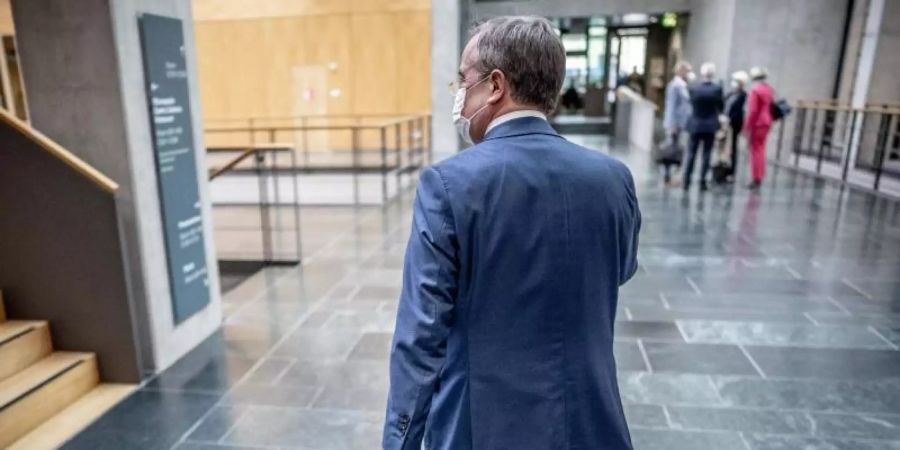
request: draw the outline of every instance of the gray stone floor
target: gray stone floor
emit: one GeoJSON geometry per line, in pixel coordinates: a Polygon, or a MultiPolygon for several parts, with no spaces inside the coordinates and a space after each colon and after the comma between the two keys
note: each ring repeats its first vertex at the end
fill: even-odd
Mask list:
{"type": "MultiPolygon", "coordinates": [[[[900,449],[900,206],[859,192],[841,192],[833,185],[774,169],[759,196],[739,188],[687,193],[662,189],[644,156],[620,153],[635,172],[644,219],[638,275],[622,289],[615,348],[622,393],[636,449],[786,450],[791,449],[855,450],[900,449]]],[[[66,448],[215,450],[242,449],[378,449],[387,381],[387,358],[401,276],[411,196],[387,208],[307,208],[303,215],[306,262],[302,268],[276,268],[257,274],[225,296],[226,319],[221,331],[70,442],[66,448]]],[[[578,137],[579,142],[608,150],[604,139],[578,137]]],[[[239,211],[217,211],[217,218],[239,215],[239,211]]]]}

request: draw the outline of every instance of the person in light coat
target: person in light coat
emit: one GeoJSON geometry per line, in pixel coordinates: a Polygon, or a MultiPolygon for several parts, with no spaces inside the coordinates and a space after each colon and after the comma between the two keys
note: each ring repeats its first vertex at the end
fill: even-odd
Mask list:
{"type": "MultiPolygon", "coordinates": [[[[688,88],[688,82],[692,69],[690,64],[682,61],[677,64],[674,69],[675,74],[671,81],[666,85],[665,106],[663,124],[666,133],[667,145],[680,145],[682,141],[682,134],[686,127],[691,111],[690,98],[688,88]]],[[[665,183],[671,184],[671,166],[676,165],[674,161],[663,161],[665,183]]]]}

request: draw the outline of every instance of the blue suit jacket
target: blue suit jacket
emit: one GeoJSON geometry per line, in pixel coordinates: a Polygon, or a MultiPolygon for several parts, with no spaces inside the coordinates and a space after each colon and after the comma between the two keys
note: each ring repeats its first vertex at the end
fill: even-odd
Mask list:
{"type": "Polygon", "coordinates": [[[426,449],[467,450],[632,449],[619,395],[613,351],[613,332],[619,288],[637,269],[636,254],[640,215],[630,172],[621,162],[563,140],[544,120],[528,117],[512,120],[493,129],[481,143],[422,172],[418,186],[390,364],[390,388],[383,440],[384,449],[419,450],[424,436],[426,449]]]}
{"type": "Polygon", "coordinates": [[[689,133],[703,133],[712,134],[720,129],[719,116],[724,108],[723,89],[718,83],[710,81],[704,81],[695,84],[690,87],[690,99],[692,108],[692,112],[687,124],[687,129],[689,133]]]}

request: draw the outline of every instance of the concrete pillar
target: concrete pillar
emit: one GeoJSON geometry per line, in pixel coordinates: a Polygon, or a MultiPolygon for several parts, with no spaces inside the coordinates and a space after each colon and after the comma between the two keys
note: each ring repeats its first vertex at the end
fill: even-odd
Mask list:
{"type": "Polygon", "coordinates": [[[451,118],[453,98],[448,89],[448,85],[456,79],[459,67],[459,59],[461,52],[461,16],[465,0],[445,0],[432,2],[431,90],[432,106],[432,145],[435,161],[439,161],[452,155],[460,149],[460,143],[451,118]]]}
{"type": "Polygon", "coordinates": [[[32,125],[120,184],[119,211],[131,297],[136,309],[144,367],[157,372],[167,367],[215,331],[221,323],[221,308],[207,182],[192,17],[189,0],[13,0],[13,10],[20,55],[30,108],[32,125]],[[211,302],[206,308],[178,325],[174,322],[155,164],[144,82],[144,74],[137,17],[144,12],[181,19],[183,24],[198,179],[201,197],[211,302]]]}
{"type": "Polygon", "coordinates": [[[876,62],[876,49],[878,45],[879,37],[885,5],[885,0],[870,0],[866,22],[861,41],[860,52],[856,68],[856,74],[851,103],[853,107],[861,108],[865,106],[869,95],[869,87],[876,62]]]}
{"type": "MultiPolygon", "coordinates": [[[[855,108],[864,108],[869,96],[869,88],[877,58],[876,52],[885,6],[885,0],[870,0],[862,37],[851,100],[851,105],[855,108]]],[[[854,131],[844,164],[849,164],[849,168],[855,168],[862,141],[871,141],[874,137],[873,129],[869,126],[864,132],[863,127],[863,115],[859,114],[855,125],[854,131]]]]}

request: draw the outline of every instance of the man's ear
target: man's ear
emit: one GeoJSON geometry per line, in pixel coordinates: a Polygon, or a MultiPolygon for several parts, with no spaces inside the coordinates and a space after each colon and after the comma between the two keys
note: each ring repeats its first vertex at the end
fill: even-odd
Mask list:
{"type": "Polygon", "coordinates": [[[489,74],[489,82],[492,90],[487,100],[487,104],[495,104],[501,101],[507,93],[508,87],[508,81],[504,73],[499,70],[495,69],[489,74]]]}

